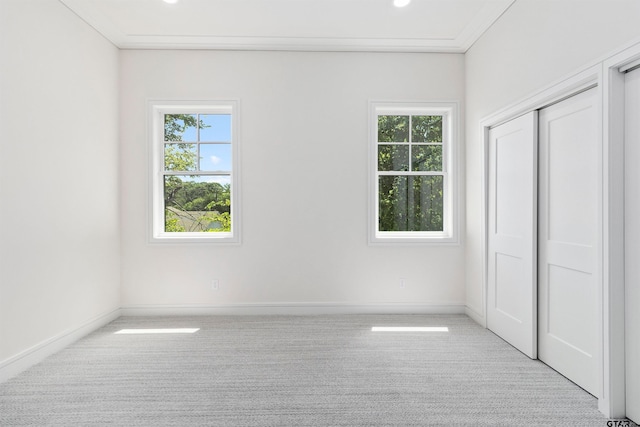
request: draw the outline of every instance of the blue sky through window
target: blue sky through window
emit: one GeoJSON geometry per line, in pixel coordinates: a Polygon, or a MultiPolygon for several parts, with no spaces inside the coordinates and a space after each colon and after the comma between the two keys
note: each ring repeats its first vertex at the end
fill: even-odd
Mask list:
{"type": "Polygon", "coordinates": [[[231,142],[231,115],[227,114],[206,114],[200,115],[200,119],[204,126],[200,131],[200,142],[231,142]]]}
{"type": "Polygon", "coordinates": [[[200,170],[205,171],[225,171],[229,172],[232,170],[231,159],[231,144],[200,144],[200,170]]]}
{"type": "MultiPolygon", "coordinates": [[[[200,142],[199,147],[199,166],[198,170],[208,172],[224,172],[231,173],[232,169],[232,151],[231,140],[232,136],[231,125],[231,114],[193,114],[194,122],[197,117],[202,125],[200,129],[199,139],[198,136],[198,129],[194,126],[187,127],[180,136],[180,140],[186,142],[200,142]]],[[[217,182],[221,184],[231,183],[228,176],[208,176],[206,177],[198,177],[197,179],[182,177],[183,180],[199,182],[205,181],[210,182],[217,182]]],[[[184,124],[181,119],[180,123],[184,124]]],[[[194,144],[193,149],[196,148],[194,144]]]]}
{"type": "MultiPolygon", "coordinates": [[[[200,142],[231,142],[231,115],[227,114],[200,114],[199,119],[203,126],[200,130],[200,142]]],[[[194,142],[198,141],[197,128],[192,126],[186,128],[181,138],[184,142],[194,142]]],[[[192,115],[195,119],[196,115],[192,115]]]]}

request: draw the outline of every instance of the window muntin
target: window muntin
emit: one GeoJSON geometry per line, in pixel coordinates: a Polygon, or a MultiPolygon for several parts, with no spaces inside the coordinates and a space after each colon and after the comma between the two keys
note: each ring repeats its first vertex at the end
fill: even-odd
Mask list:
{"type": "Polygon", "coordinates": [[[453,168],[454,164],[453,127],[455,104],[377,104],[372,104],[371,124],[372,128],[372,193],[371,197],[372,213],[370,242],[374,243],[387,242],[455,242],[454,228],[454,183],[453,168]]]}
{"type": "Polygon", "coordinates": [[[238,143],[236,133],[237,109],[234,101],[225,103],[186,105],[182,104],[166,105],[153,104],[153,146],[154,158],[152,239],[162,241],[195,241],[239,242],[238,209],[238,186],[237,171],[238,143]]]}

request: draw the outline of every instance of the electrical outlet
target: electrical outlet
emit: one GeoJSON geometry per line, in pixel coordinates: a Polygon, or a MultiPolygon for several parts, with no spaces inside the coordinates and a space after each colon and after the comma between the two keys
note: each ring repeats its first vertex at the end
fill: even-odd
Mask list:
{"type": "Polygon", "coordinates": [[[220,288],[220,281],[217,279],[213,279],[211,283],[211,289],[214,291],[218,291],[220,288]]]}
{"type": "Polygon", "coordinates": [[[399,287],[401,288],[405,288],[407,280],[406,278],[400,278],[399,287]]]}

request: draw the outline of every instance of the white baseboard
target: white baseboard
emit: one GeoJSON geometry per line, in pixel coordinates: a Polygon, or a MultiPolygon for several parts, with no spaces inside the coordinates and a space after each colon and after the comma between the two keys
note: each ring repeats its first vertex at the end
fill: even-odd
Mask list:
{"type": "Polygon", "coordinates": [[[401,303],[378,304],[374,303],[356,304],[348,303],[310,303],[301,302],[297,303],[264,303],[242,304],[206,305],[133,305],[121,307],[122,316],[149,316],[172,315],[310,315],[333,314],[465,314],[465,307],[463,303],[443,304],[423,304],[401,303]]]}
{"type": "Polygon", "coordinates": [[[471,307],[467,306],[466,306],[464,310],[465,314],[477,323],[483,327],[486,328],[486,317],[471,307]]]}
{"type": "Polygon", "coordinates": [[[266,303],[211,305],[137,305],[125,306],[88,321],[78,327],[64,331],[10,358],[0,362],[0,383],[16,376],[92,332],[122,316],[159,316],[182,315],[311,315],[334,314],[465,314],[466,309],[464,303],[438,304],[390,303],[365,303],[361,304],[345,303],[301,303],[266,303]]]}
{"type": "Polygon", "coordinates": [[[74,342],[121,316],[120,308],[86,322],[78,327],[64,331],[10,358],[0,362],[0,383],[8,380],[42,361],[46,358],[70,345],[74,342]]]}

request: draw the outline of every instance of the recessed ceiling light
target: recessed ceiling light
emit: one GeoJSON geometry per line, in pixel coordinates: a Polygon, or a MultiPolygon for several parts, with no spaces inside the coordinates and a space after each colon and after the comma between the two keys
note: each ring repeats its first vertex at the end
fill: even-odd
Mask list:
{"type": "Polygon", "coordinates": [[[397,7],[403,7],[407,6],[410,2],[412,0],[394,0],[393,4],[397,7]]]}
{"type": "Polygon", "coordinates": [[[174,4],[178,2],[180,0],[162,0],[166,3],[170,4],[174,4]]]}

